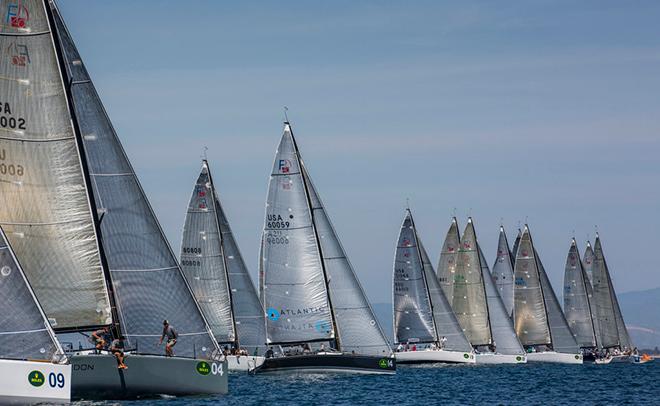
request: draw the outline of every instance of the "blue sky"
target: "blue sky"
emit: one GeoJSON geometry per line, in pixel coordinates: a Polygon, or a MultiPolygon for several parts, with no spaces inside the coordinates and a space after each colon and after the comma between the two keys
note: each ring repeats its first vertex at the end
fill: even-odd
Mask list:
{"type": "Polygon", "coordinates": [[[513,243],[518,222],[529,222],[539,254],[559,296],[571,235],[575,234],[582,246],[598,225],[616,289],[621,292],[660,286],[655,253],[658,247],[660,174],[660,3],[652,1],[388,2],[314,2],[118,1],[60,0],[60,8],[98,90],[174,250],[178,253],[187,202],[199,170],[201,149],[206,145],[215,180],[244,256],[255,280],[268,177],[282,129],[283,108],[286,104],[302,154],[359,277],[373,302],[390,302],[394,248],[408,197],[423,242],[435,262],[454,209],[463,228],[467,214],[473,215],[479,240],[490,262],[494,259],[501,218],[513,243]]]}

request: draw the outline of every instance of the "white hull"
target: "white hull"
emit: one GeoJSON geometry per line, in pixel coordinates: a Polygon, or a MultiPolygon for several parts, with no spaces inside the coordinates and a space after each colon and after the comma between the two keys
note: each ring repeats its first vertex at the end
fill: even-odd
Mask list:
{"type": "Polygon", "coordinates": [[[542,352],[527,353],[527,362],[546,362],[553,363],[576,364],[583,364],[583,359],[581,354],[560,353],[553,351],[548,351],[542,352]]]}
{"type": "Polygon", "coordinates": [[[118,369],[115,356],[107,354],[97,355],[87,354],[69,356],[72,367],[72,396],[77,399],[115,399],[172,395],[176,396],[193,395],[224,394],[228,393],[227,362],[171,357],[128,354],[125,360],[128,369],[118,369]]]}
{"type": "Polygon", "coordinates": [[[417,351],[395,352],[394,354],[398,364],[413,363],[475,363],[475,357],[472,353],[452,351],[438,350],[423,350],[421,351],[417,351]]]}
{"type": "Polygon", "coordinates": [[[45,362],[8,360],[0,360],[0,404],[30,404],[42,402],[47,403],[69,403],[71,394],[71,365],[54,364],[45,362]]]}
{"type": "Polygon", "coordinates": [[[476,355],[476,364],[523,364],[527,362],[527,357],[524,355],[516,355],[493,353],[481,353],[476,355]]]}
{"type": "Polygon", "coordinates": [[[246,372],[251,371],[258,367],[262,365],[265,359],[263,356],[239,356],[227,355],[228,367],[229,372],[239,371],[244,371],[246,372]]]}
{"type": "Polygon", "coordinates": [[[594,360],[595,365],[596,364],[603,365],[611,363],[613,359],[610,357],[608,358],[598,358],[594,360]]]}
{"type": "Polygon", "coordinates": [[[612,356],[612,363],[628,363],[633,361],[633,356],[627,355],[614,355],[616,356],[612,356]]]}

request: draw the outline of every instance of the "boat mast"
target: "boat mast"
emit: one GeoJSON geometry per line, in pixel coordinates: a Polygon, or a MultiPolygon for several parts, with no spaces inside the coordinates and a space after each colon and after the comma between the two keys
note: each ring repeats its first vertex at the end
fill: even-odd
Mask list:
{"type": "Polygon", "coordinates": [[[307,180],[302,169],[303,165],[298,146],[293,133],[291,125],[288,120],[284,123],[289,127],[297,161],[300,169],[301,176],[303,179],[303,185],[313,227],[317,248],[319,252],[320,260],[323,273],[327,296],[328,303],[333,324],[333,329],[335,345],[337,350],[341,350],[336,318],[332,303],[326,269],[319,237],[313,213],[315,209],[312,207],[311,200],[307,184],[307,180]]]}
{"type": "Polygon", "coordinates": [[[427,294],[429,298],[429,302],[431,311],[431,317],[434,329],[435,334],[435,338],[436,344],[440,340],[439,334],[435,320],[433,304],[433,300],[431,300],[431,295],[430,290],[426,276],[425,267],[423,259],[419,242],[419,238],[415,226],[413,217],[409,208],[407,208],[408,215],[410,216],[413,234],[415,238],[416,248],[419,259],[422,266],[422,276],[427,294]]]}
{"type": "MultiPolygon", "coordinates": [[[[62,46],[52,12],[49,0],[44,0],[44,6],[52,36],[54,49],[57,56],[58,66],[66,96],[68,112],[69,112],[79,154],[82,172],[86,187],[87,199],[90,205],[91,215],[94,225],[97,244],[106,286],[108,293],[111,310],[112,324],[112,333],[114,337],[119,337],[121,333],[120,319],[117,309],[109,266],[107,260],[103,247],[102,240],[103,242],[101,227],[102,216],[98,217],[98,211],[93,194],[93,187],[90,176],[81,132],[75,110],[75,106],[71,90],[71,86],[76,83],[69,75],[69,71],[65,62],[65,58],[61,46],[62,46]]],[[[75,332],[82,331],[81,329],[53,329],[59,332],[75,332]]],[[[89,326],[92,328],[101,326],[89,326]]],[[[56,7],[54,3],[52,7],[56,7]]]]}
{"type": "Polygon", "coordinates": [[[212,179],[210,167],[206,158],[204,158],[202,163],[206,166],[211,188],[212,199],[214,206],[214,211],[215,215],[214,218],[220,241],[220,252],[223,263],[229,296],[231,318],[234,331],[234,346],[236,349],[240,348],[239,337],[235,319],[231,286],[224,247],[224,240],[220,226],[217,209],[219,204],[218,202],[214,184],[212,179]]]}

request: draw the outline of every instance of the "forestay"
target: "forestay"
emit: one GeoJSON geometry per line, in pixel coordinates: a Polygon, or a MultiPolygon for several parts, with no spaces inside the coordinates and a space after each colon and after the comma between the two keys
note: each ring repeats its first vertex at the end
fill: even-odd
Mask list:
{"type": "Polygon", "coordinates": [[[514,291],[514,324],[517,336],[523,346],[545,344],[550,344],[551,340],[543,295],[541,286],[540,277],[531,235],[527,226],[525,226],[519,244],[514,267],[515,284],[514,291]]]}
{"type": "Polygon", "coordinates": [[[58,63],[51,24],[47,17],[44,0],[24,0],[20,1],[1,1],[0,8],[3,12],[0,45],[3,55],[0,59],[0,112],[0,221],[14,250],[21,259],[23,268],[44,311],[55,328],[66,329],[88,326],[108,325],[112,323],[109,297],[104,278],[91,208],[81,164],[81,157],[68,108],[67,96],[58,63]]]}
{"type": "Polygon", "coordinates": [[[423,264],[411,213],[407,210],[400,232],[397,244],[394,263],[393,286],[394,320],[394,336],[395,342],[438,342],[438,337],[433,318],[433,314],[426,275],[423,264]]]}
{"type": "Polygon", "coordinates": [[[56,8],[52,5],[53,12],[66,66],[66,81],[70,86],[76,121],[82,137],[86,158],[86,163],[93,187],[93,194],[100,224],[103,249],[111,275],[123,334],[127,337],[127,346],[136,348],[142,354],[163,354],[163,348],[158,346],[163,320],[168,319],[178,332],[179,338],[176,348],[176,355],[188,357],[210,357],[218,348],[210,330],[195,301],[176,260],[116,134],[72,40],[56,8]]]}
{"type": "Polygon", "coordinates": [[[4,231],[0,227],[0,295],[2,299],[0,303],[0,358],[7,359],[23,359],[60,362],[64,360],[63,351],[56,339],[52,330],[27,280],[19,263],[7,241],[4,231]]]}
{"type": "Polygon", "coordinates": [[[489,323],[489,315],[477,244],[476,234],[470,217],[461,239],[454,279],[454,291],[452,307],[467,337],[473,346],[488,345],[492,343],[491,329],[489,323]]]}
{"type": "Polygon", "coordinates": [[[481,268],[485,289],[489,313],[489,319],[495,351],[501,354],[513,355],[524,354],[524,350],[515,332],[512,321],[495,284],[485,258],[480,247],[477,242],[480,259],[481,268]]]}
{"type": "Polygon", "coordinates": [[[512,255],[510,251],[505,231],[502,225],[500,229],[497,254],[492,272],[492,276],[495,282],[496,286],[509,318],[512,318],[514,301],[514,288],[513,265],[512,255]]]}
{"type": "Polygon", "coordinates": [[[219,206],[216,202],[215,190],[211,181],[207,162],[204,161],[190,199],[184,225],[181,249],[181,268],[203,313],[207,320],[216,340],[221,343],[234,343],[236,336],[234,320],[232,314],[232,297],[230,293],[227,273],[222,246],[222,240],[216,211],[219,206]]]}
{"type": "Polygon", "coordinates": [[[302,176],[300,163],[290,126],[286,123],[282,137],[276,153],[272,172],[270,176],[262,244],[263,299],[266,312],[267,342],[272,343],[294,343],[334,339],[334,326],[329,303],[324,271],[304,180],[302,176]]]}
{"type": "Polygon", "coordinates": [[[549,279],[537,252],[535,250],[534,254],[538,265],[541,285],[542,290],[546,307],[548,323],[551,336],[552,348],[557,352],[575,354],[579,353],[579,347],[569,327],[553,288],[550,283],[549,279]]]}
{"type": "Polygon", "coordinates": [[[472,352],[472,347],[469,341],[465,335],[437,279],[430,260],[419,236],[417,238],[424,268],[424,272],[428,286],[429,292],[437,334],[441,343],[443,337],[447,339],[444,345],[445,350],[455,351],[472,352]]]}
{"type": "Polygon", "coordinates": [[[437,277],[440,284],[448,301],[452,304],[453,300],[454,279],[456,270],[457,256],[460,243],[459,229],[458,228],[457,219],[454,217],[445,238],[441,252],[437,270],[437,277]]]}
{"type": "Polygon", "coordinates": [[[573,239],[568,253],[565,267],[564,280],[564,314],[571,330],[579,346],[585,348],[589,348],[596,347],[596,340],[595,331],[592,319],[592,314],[590,302],[592,298],[591,285],[582,266],[582,264],[575,239],[573,239]]]}
{"type": "Polygon", "coordinates": [[[299,155],[299,161],[306,184],[320,248],[325,271],[327,275],[328,287],[333,311],[338,332],[340,349],[345,352],[354,351],[359,354],[368,355],[389,355],[391,351],[390,347],[373,312],[359,281],[347,257],[321,200],[299,155]]]}

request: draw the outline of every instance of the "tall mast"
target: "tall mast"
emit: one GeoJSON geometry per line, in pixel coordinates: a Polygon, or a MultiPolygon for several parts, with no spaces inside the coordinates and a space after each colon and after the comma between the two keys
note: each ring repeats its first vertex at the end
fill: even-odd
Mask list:
{"type": "MultiPolygon", "coordinates": [[[[314,232],[316,245],[319,252],[321,265],[323,273],[329,308],[333,324],[334,340],[338,351],[340,348],[340,341],[334,309],[332,303],[329,286],[329,283],[321,246],[313,213],[315,209],[313,209],[305,175],[305,171],[301,170],[301,176],[303,179],[303,185],[305,192],[306,199],[310,214],[312,225],[314,232]]],[[[300,168],[304,166],[303,165],[298,146],[293,133],[292,128],[289,122],[285,120],[285,125],[289,126],[289,127],[297,161],[300,168]]]]}
{"type": "MultiPolygon", "coordinates": [[[[50,5],[51,0],[44,0],[44,6],[46,14],[50,27],[52,35],[54,49],[57,56],[58,66],[66,96],[68,112],[69,112],[78,150],[80,157],[80,162],[86,187],[87,199],[90,205],[91,215],[94,225],[97,244],[106,286],[108,293],[111,308],[112,324],[113,334],[117,337],[121,335],[120,318],[117,310],[112,281],[106,256],[103,249],[102,238],[100,223],[103,219],[98,217],[98,212],[93,194],[93,187],[87,165],[86,155],[79,125],[71,92],[71,85],[82,82],[75,82],[69,77],[69,73],[61,47],[61,43],[50,5]]],[[[72,332],[81,331],[78,329],[53,329],[59,332],[72,332]]],[[[57,7],[53,2],[53,7],[57,7]]]]}
{"type": "Polygon", "coordinates": [[[216,190],[214,184],[211,173],[210,167],[206,158],[202,160],[207,169],[207,170],[211,187],[213,204],[214,204],[214,218],[220,241],[220,251],[227,283],[229,298],[231,318],[234,331],[234,344],[235,348],[239,348],[239,337],[234,314],[232,292],[227,263],[224,247],[224,240],[218,219],[216,190]]]}

